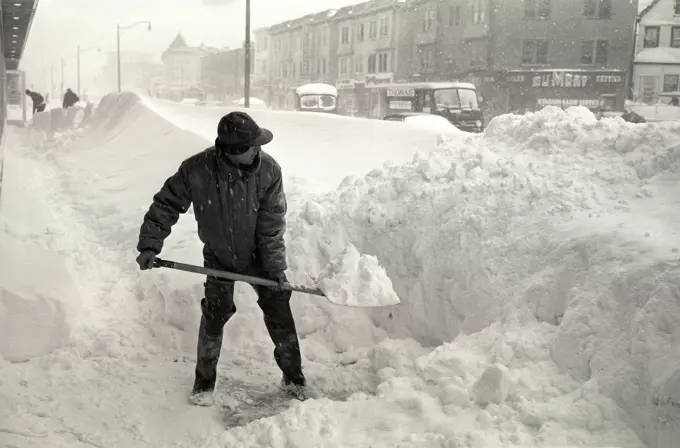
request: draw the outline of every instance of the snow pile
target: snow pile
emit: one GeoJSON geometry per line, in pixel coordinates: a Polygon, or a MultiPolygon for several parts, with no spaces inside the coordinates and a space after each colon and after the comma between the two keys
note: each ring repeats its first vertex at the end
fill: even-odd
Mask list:
{"type": "MultiPolygon", "coordinates": [[[[76,286],[72,274],[64,258],[49,240],[54,236],[54,222],[59,218],[46,211],[39,198],[27,186],[33,184],[40,188],[48,182],[36,168],[34,163],[17,158],[12,151],[7,151],[3,169],[2,195],[0,205],[0,357],[10,361],[25,361],[34,357],[44,355],[67,344],[70,340],[72,321],[77,318],[80,307],[80,291],[76,286]]],[[[19,144],[11,135],[6,137],[5,144],[9,147],[15,147],[19,144]]]]}
{"type": "MultiPolygon", "coordinates": [[[[614,399],[633,416],[635,429],[648,440],[656,440],[662,432],[657,421],[668,419],[670,393],[677,386],[671,379],[680,367],[673,361],[680,353],[680,344],[662,328],[680,318],[680,309],[670,292],[680,285],[678,268],[666,260],[673,259],[680,244],[675,227],[664,223],[678,222],[678,146],[679,124],[633,125],[617,118],[598,121],[582,107],[566,111],[548,107],[535,115],[501,117],[493,121],[483,139],[475,146],[455,142],[446,149],[401,166],[387,164],[362,179],[347,179],[337,193],[317,198],[292,213],[289,245],[294,254],[297,250],[327,255],[352,242],[363,253],[375,254],[384,262],[402,303],[394,309],[373,311],[374,320],[397,336],[414,337],[426,344],[441,344],[463,333],[483,332],[462,337],[440,352],[447,359],[465,343],[483,347],[480,339],[488,339],[484,360],[509,366],[517,394],[512,408],[524,414],[530,379],[519,376],[540,361],[551,362],[583,383],[555,397],[555,406],[531,404],[547,413],[533,422],[542,428],[559,414],[573,412],[570,395],[590,390],[589,406],[602,407],[600,412],[614,412],[596,394],[599,389],[614,399]],[[532,339],[542,339],[540,348],[534,346],[532,339]]],[[[313,257],[292,257],[293,269],[314,272],[313,257]]],[[[433,379],[450,377],[456,371],[465,376],[475,369],[471,366],[451,371],[448,362],[433,379]]],[[[577,420],[571,420],[565,434],[579,432],[577,420]]]]}
{"type": "Polygon", "coordinates": [[[396,305],[401,301],[393,289],[392,284],[384,269],[380,265],[376,257],[360,254],[353,245],[350,245],[333,259],[321,272],[317,281],[319,287],[331,300],[335,304],[359,307],[370,307],[396,305]]]}
{"type": "MultiPolygon", "coordinates": [[[[589,445],[643,448],[636,433],[652,446],[672,448],[679,435],[673,395],[680,387],[679,345],[674,324],[680,317],[676,291],[680,284],[680,268],[672,261],[680,244],[675,229],[680,210],[676,150],[679,125],[630,125],[617,118],[597,121],[581,109],[543,111],[526,117],[503,116],[493,121],[483,138],[460,136],[440,150],[414,153],[414,146],[402,124],[253,110],[253,115],[277,135],[273,152],[288,174],[289,216],[287,239],[291,282],[320,276],[325,265],[350,245],[381,262],[401,303],[371,310],[336,307],[324,300],[294,294],[293,302],[307,377],[329,397],[312,400],[243,427],[221,431],[224,417],[216,408],[210,416],[186,410],[185,395],[191,383],[202,278],[191,274],[135,271],[134,248],[140,221],[152,196],[183,159],[211,140],[216,120],[205,109],[136,102],[116,95],[102,101],[89,132],[49,150],[50,163],[63,178],[53,184],[71,197],[63,202],[76,209],[67,217],[87,242],[77,244],[82,281],[102,285],[88,290],[91,303],[84,304],[97,320],[80,324],[103,332],[96,347],[85,346],[85,333],[75,347],[100,355],[96,358],[65,350],[40,360],[43,367],[1,364],[0,398],[7,397],[13,417],[4,424],[16,434],[28,434],[49,414],[52,434],[98,434],[86,440],[94,445],[131,444],[219,447],[294,446],[448,447],[589,445]],[[116,404],[116,419],[95,405],[83,420],[84,394],[72,394],[94,370],[98,376],[93,388],[102,402],[116,404]],[[344,173],[351,174],[336,191],[313,196],[297,177],[324,184],[344,173]],[[107,263],[96,275],[86,269],[95,253],[107,263]],[[15,397],[23,377],[31,380],[33,395],[15,397]],[[392,138],[390,148],[354,145],[363,139],[372,143],[392,138]],[[39,368],[50,369],[50,384],[40,381],[39,368]],[[375,167],[392,154],[398,162],[375,167]],[[169,122],[181,119],[183,131],[169,122]],[[36,396],[48,390],[50,401],[36,396]]],[[[237,313],[226,328],[218,389],[226,395],[234,382],[243,381],[256,388],[275,382],[280,376],[271,359],[271,346],[252,292],[240,283],[237,287],[237,313]]],[[[166,244],[163,258],[200,264],[200,249],[191,215],[180,220],[166,244]]]]}

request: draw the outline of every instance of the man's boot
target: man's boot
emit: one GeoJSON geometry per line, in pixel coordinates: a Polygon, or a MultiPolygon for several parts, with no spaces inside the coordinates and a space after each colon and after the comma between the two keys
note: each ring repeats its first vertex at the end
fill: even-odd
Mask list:
{"type": "Polygon", "coordinates": [[[281,382],[281,386],[283,390],[291,396],[301,401],[304,401],[309,398],[314,398],[310,390],[306,386],[306,381],[305,376],[301,374],[293,378],[289,378],[284,372],[281,382]]]}
{"type": "Polygon", "coordinates": [[[202,317],[199,332],[197,350],[197,363],[195,373],[195,380],[190,399],[195,404],[203,406],[211,406],[214,401],[213,394],[216,382],[216,371],[221,349],[223,336],[211,336],[205,333],[205,321],[202,317]]]}

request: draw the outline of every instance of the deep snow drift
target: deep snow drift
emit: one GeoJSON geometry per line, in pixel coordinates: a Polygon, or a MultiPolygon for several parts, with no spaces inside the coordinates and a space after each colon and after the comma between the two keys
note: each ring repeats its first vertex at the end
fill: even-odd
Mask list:
{"type": "MultiPolygon", "coordinates": [[[[90,128],[57,136],[32,133],[33,148],[9,147],[6,169],[33,169],[20,174],[47,210],[61,211],[52,222],[54,237],[41,243],[59,254],[74,272],[82,297],[78,315],[71,318],[69,345],[23,364],[0,363],[0,436],[20,447],[39,437],[41,446],[155,446],[247,447],[262,446],[451,447],[584,445],[626,447],[643,447],[633,430],[652,447],[673,447],[678,437],[680,375],[678,234],[680,211],[678,124],[631,125],[617,119],[597,120],[584,109],[546,109],[537,115],[497,117],[483,137],[462,135],[439,150],[413,155],[415,148],[394,143],[400,164],[345,158],[368,151],[358,143],[347,149],[341,142],[321,154],[314,144],[338,124],[356,143],[369,122],[372,142],[397,131],[399,124],[264,111],[257,118],[279,136],[293,125],[308,131],[294,148],[273,147],[288,177],[290,203],[288,242],[292,281],[302,283],[350,244],[384,264],[402,303],[372,311],[333,306],[320,299],[296,295],[293,301],[308,377],[330,397],[296,405],[281,414],[227,431],[224,410],[188,408],[184,397],[191,384],[201,279],[191,274],[135,271],[134,245],[140,220],[153,194],[181,160],[209,143],[207,133],[222,111],[155,104],[153,110],[172,120],[182,119],[182,131],[130,95],[105,97],[90,128]],[[339,189],[313,196],[308,181],[323,190],[342,164],[369,174],[345,179],[339,189]],[[306,155],[309,174],[299,166],[306,155]]],[[[239,284],[238,313],[226,328],[218,400],[228,406],[232,389],[266,389],[278,379],[268,339],[251,291],[239,284]]],[[[200,249],[191,215],[179,220],[162,257],[200,264],[200,249]]]]}

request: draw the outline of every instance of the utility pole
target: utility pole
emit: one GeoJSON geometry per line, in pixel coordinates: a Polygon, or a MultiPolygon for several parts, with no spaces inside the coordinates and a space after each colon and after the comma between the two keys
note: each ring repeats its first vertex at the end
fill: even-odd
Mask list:
{"type": "Polygon", "coordinates": [[[80,56],[81,52],[80,47],[78,44],[77,51],[77,94],[80,98],[81,92],[81,71],[80,56]]]}
{"type": "Polygon", "coordinates": [[[117,90],[120,95],[121,92],[121,66],[120,43],[120,26],[121,25],[117,24],[117,77],[117,90]]]}
{"type": "Polygon", "coordinates": [[[50,97],[53,98],[54,96],[54,66],[53,62],[50,66],[50,91],[49,89],[50,97]]]}
{"type": "Polygon", "coordinates": [[[246,0],[246,15],[245,34],[246,32],[244,49],[245,51],[245,64],[244,95],[244,107],[249,109],[250,105],[250,63],[251,55],[250,51],[251,43],[250,36],[251,32],[250,27],[251,27],[250,20],[251,13],[250,12],[250,0],[246,0]]]}
{"type": "Polygon", "coordinates": [[[63,58],[61,60],[61,95],[62,99],[65,91],[64,84],[64,78],[65,62],[63,58]]]}

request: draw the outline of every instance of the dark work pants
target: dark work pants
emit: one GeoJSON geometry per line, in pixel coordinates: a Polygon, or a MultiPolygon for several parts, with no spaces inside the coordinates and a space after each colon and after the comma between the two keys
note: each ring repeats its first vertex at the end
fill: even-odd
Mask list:
{"type": "MultiPolygon", "coordinates": [[[[234,283],[210,276],[205,283],[205,297],[201,300],[202,315],[198,340],[195,391],[215,389],[216,369],[222,344],[223,327],[236,312],[234,301],[234,283]]],[[[277,290],[260,286],[253,286],[258,296],[258,303],[264,315],[264,322],[274,345],[274,357],[280,369],[288,379],[295,383],[301,384],[305,382],[301,366],[301,357],[296,328],[290,305],[291,292],[277,290]]],[[[256,262],[241,274],[263,277],[267,277],[256,262]]],[[[220,269],[215,264],[206,261],[206,267],[220,269]]]]}

